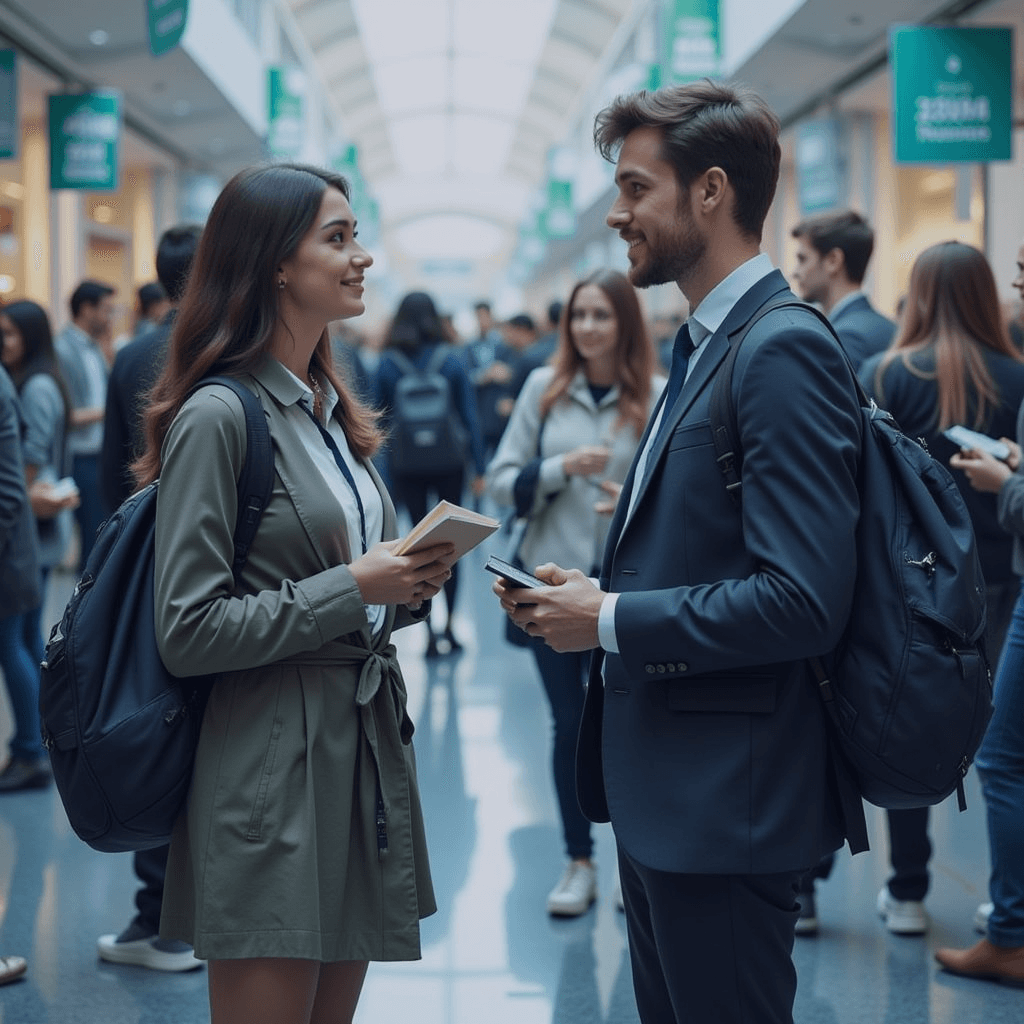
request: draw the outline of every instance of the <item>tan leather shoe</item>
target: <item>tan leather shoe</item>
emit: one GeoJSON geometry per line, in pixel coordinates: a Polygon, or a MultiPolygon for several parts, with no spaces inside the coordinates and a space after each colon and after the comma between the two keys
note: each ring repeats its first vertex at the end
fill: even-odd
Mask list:
{"type": "Polygon", "coordinates": [[[1024,947],[1006,948],[996,946],[987,939],[982,939],[973,947],[963,950],[945,948],[935,951],[935,958],[943,968],[952,973],[963,976],[996,981],[1013,986],[1024,987],[1024,947]]]}
{"type": "Polygon", "coordinates": [[[27,965],[25,958],[18,956],[7,956],[5,957],[0,957],[0,985],[13,981],[21,977],[26,973],[27,965]]]}

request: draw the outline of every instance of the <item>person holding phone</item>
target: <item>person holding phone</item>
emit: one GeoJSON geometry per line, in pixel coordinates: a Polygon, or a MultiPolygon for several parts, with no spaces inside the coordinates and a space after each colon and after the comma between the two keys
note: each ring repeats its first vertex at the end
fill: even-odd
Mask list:
{"type": "MultiPolygon", "coordinates": [[[[665,379],[654,374],[655,357],[633,285],[617,271],[600,270],[575,285],[561,318],[559,343],[551,364],[534,370],[527,378],[486,476],[493,498],[530,516],[518,553],[527,569],[549,560],[593,574],[600,561],[610,520],[600,507],[625,478],[641,435],[663,388],[665,379]]],[[[575,748],[584,698],[584,680],[590,652],[557,653],[538,639],[530,643],[553,716],[552,768],[569,864],[546,900],[550,915],[577,916],[589,909],[597,894],[591,827],[579,807],[575,787],[575,748]]]]}
{"type": "Polygon", "coordinates": [[[208,960],[211,1024],[350,1023],[370,960],[412,960],[420,957],[419,920],[435,911],[402,676],[391,631],[420,618],[449,575],[452,545],[436,545],[412,555],[397,555],[395,509],[370,459],[380,440],[375,414],[356,399],[333,368],[327,325],[363,313],[364,277],[373,260],[358,242],[347,181],[333,172],[296,164],[278,164],[242,170],[224,186],[205,226],[146,416],[146,451],[135,466],[140,487],[160,477],[155,540],[156,638],[163,661],[178,676],[217,674],[205,709],[188,803],[175,826],[168,861],[160,928],[161,938],[192,944],[197,958],[208,960]],[[200,379],[217,373],[235,376],[261,399],[273,443],[276,480],[237,586],[232,571],[238,478],[246,453],[243,409],[232,390],[214,385],[190,394],[200,379]]]}
{"type": "MultiPolygon", "coordinates": [[[[1014,540],[1001,523],[995,494],[974,488],[956,457],[961,447],[943,432],[958,424],[993,438],[1013,435],[1024,394],[1024,357],[1012,344],[1001,317],[996,282],[985,256],[972,246],[950,240],[922,251],[912,269],[905,311],[890,349],[864,362],[859,375],[867,393],[892,414],[907,435],[922,438],[933,456],[954,466],[954,476],[971,516],[986,586],[988,624],[987,647],[993,670],[998,663],[1020,586],[1020,566],[1013,563],[1014,540]]],[[[922,934],[929,926],[923,903],[929,884],[928,808],[888,812],[893,875],[879,896],[878,910],[890,929],[901,934],[922,934]]]]}

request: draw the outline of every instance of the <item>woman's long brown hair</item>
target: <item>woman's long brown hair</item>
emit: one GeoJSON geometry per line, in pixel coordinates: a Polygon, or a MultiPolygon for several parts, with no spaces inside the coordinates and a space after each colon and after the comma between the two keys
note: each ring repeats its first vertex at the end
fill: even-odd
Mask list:
{"type": "Polygon", "coordinates": [[[553,361],[554,375],[541,399],[540,408],[541,416],[545,417],[557,401],[566,395],[572,380],[585,364],[572,339],[572,315],[575,301],[580,290],[589,285],[597,286],[611,303],[617,319],[618,335],[615,353],[616,383],[619,389],[617,429],[627,423],[631,424],[638,439],[647,425],[651,380],[655,363],[654,351],[635,290],[621,273],[611,270],[601,270],[576,283],[563,310],[560,323],[559,342],[553,361]]]}
{"type": "MultiPolygon", "coordinates": [[[[165,367],[152,389],[145,417],[146,451],[132,466],[139,487],[154,481],[160,474],[162,445],[171,424],[197,382],[212,374],[239,376],[253,372],[268,353],[279,310],[276,268],[291,256],[313,224],[326,189],[335,188],[350,198],[349,184],[341,175],[301,164],[278,164],[245,169],[229,181],[214,204],[200,241],[170,339],[165,367]]],[[[328,333],[325,329],[314,351],[310,367],[321,383],[329,381],[340,397],[334,415],[340,420],[353,451],[365,458],[373,454],[381,441],[375,412],[361,405],[334,370],[328,333]]]]}
{"type": "Polygon", "coordinates": [[[914,354],[927,350],[934,351],[934,377],[937,387],[937,429],[941,431],[954,424],[966,424],[970,418],[975,429],[984,428],[990,408],[1000,403],[1000,391],[984,360],[985,349],[1024,362],[1024,358],[1014,347],[1002,318],[995,279],[984,255],[976,248],[953,240],[929,247],[920,254],[912,270],[910,284],[901,324],[889,350],[883,356],[876,375],[876,390],[884,401],[884,373],[897,358],[915,375],[931,377],[931,373],[912,362],[914,354]]]}

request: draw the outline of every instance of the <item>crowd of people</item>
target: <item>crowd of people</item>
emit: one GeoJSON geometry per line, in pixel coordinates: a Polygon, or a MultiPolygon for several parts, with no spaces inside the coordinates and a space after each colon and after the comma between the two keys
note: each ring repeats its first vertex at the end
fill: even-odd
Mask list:
{"type": "MultiPolygon", "coordinates": [[[[638,1008],[643,1021],[790,1021],[795,988],[792,937],[818,931],[816,891],[853,826],[836,795],[823,714],[806,662],[840,641],[855,575],[859,385],[952,472],[973,524],[987,588],[988,652],[995,671],[995,714],[978,757],[992,852],[991,900],[975,912],[982,939],[970,949],[937,951],[947,971],[1024,985],[1024,687],[1024,359],[1001,312],[992,269],[979,249],[954,241],[919,253],[898,323],[874,310],[863,287],[875,240],[870,225],[853,210],[817,216],[794,226],[793,290],[825,313],[838,339],[815,317],[756,315],[790,289],[760,245],[780,160],[778,120],[756,95],[707,82],[620,98],[598,116],[595,139],[617,171],[608,225],[628,243],[629,274],[600,269],[547,306],[542,326],[526,311],[497,322],[487,301],[475,305],[479,336],[464,343],[429,293],[404,295],[372,353],[352,340],[372,257],[359,243],[346,180],[300,163],[243,170],[225,186],[204,227],[178,224],[159,239],[156,281],[140,288],[133,334],[110,344],[114,288],[87,279],[69,297],[69,322],[54,336],[48,311],[26,299],[0,308],[0,664],[15,724],[0,793],[50,785],[37,711],[45,593],[55,566],[82,571],[100,524],[135,488],[158,478],[156,632],[162,659],[175,674],[217,674],[205,713],[190,798],[169,846],[135,853],[136,913],[122,932],[98,938],[100,958],[169,972],[208,966],[212,1021],[351,1021],[369,961],[418,958],[420,920],[435,910],[402,675],[391,632],[422,622],[428,659],[458,654],[458,566],[450,544],[399,555],[396,538],[438,502],[490,504],[510,521],[513,559],[545,584],[528,594],[497,581],[512,640],[529,648],[551,712],[553,781],[567,861],[543,908],[556,917],[584,915],[598,896],[591,823],[612,821],[638,1008]],[[246,456],[243,406],[228,388],[194,386],[213,373],[235,376],[260,398],[274,443],[275,485],[242,575],[231,572],[237,480],[246,456]],[[724,489],[708,422],[710,385],[738,331],[749,332],[734,391],[744,456],[742,509],[724,489]],[[637,289],[674,281],[691,311],[682,325],[646,321],[637,289]],[[1004,441],[1004,458],[947,439],[957,424],[1004,441]]],[[[928,930],[929,810],[889,811],[891,872],[877,911],[894,934],[928,930]]],[[[24,957],[0,958],[0,983],[25,975],[24,957]]],[[[1024,298],[1024,245],[1014,285],[1024,298]]]]}

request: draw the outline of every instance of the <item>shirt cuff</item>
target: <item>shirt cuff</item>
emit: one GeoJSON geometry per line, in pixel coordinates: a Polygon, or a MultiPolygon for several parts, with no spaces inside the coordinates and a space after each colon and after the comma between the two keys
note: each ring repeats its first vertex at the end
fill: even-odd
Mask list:
{"type": "Polygon", "coordinates": [[[608,653],[618,654],[619,650],[615,630],[614,612],[616,603],[620,595],[616,593],[608,593],[603,600],[599,613],[598,632],[600,646],[608,653]]]}
{"type": "Polygon", "coordinates": [[[568,478],[564,470],[563,456],[559,454],[544,458],[541,463],[539,477],[541,493],[548,494],[559,491],[567,485],[568,478]]]}

